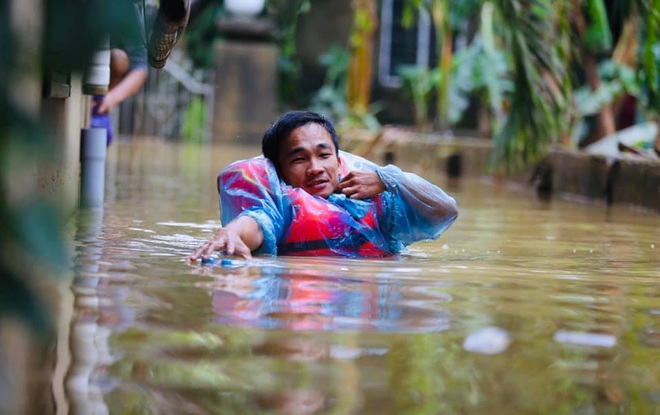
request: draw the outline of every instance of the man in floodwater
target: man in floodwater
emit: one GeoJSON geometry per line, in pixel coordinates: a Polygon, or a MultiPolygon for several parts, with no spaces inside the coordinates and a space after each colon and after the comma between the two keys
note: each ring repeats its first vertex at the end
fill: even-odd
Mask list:
{"type": "Polygon", "coordinates": [[[188,256],[191,261],[210,258],[213,253],[219,251],[249,259],[253,254],[284,255],[328,255],[354,257],[380,257],[394,255],[413,242],[438,238],[456,219],[458,212],[455,201],[440,188],[414,174],[404,172],[392,165],[381,167],[362,158],[339,150],[337,133],[332,123],[324,116],[309,111],[288,111],[265,132],[262,142],[263,157],[235,162],[223,169],[218,178],[223,225],[212,238],[188,256]]]}

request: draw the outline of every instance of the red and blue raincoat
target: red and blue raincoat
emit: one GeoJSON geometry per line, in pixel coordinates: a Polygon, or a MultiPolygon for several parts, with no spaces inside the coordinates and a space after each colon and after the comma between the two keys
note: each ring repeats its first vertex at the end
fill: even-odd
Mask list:
{"type": "Polygon", "coordinates": [[[456,202],[441,189],[416,175],[404,172],[392,165],[381,167],[360,157],[341,151],[340,178],[352,170],[375,170],[386,186],[386,190],[372,199],[351,199],[340,193],[331,194],[327,199],[311,195],[304,190],[286,185],[278,176],[274,165],[262,156],[234,162],[221,171],[218,177],[218,187],[222,223],[225,225],[239,216],[247,215],[258,223],[264,234],[264,241],[255,254],[316,256],[325,255],[356,257],[382,257],[398,253],[406,246],[417,241],[438,238],[453,222],[457,216],[456,202]]]}

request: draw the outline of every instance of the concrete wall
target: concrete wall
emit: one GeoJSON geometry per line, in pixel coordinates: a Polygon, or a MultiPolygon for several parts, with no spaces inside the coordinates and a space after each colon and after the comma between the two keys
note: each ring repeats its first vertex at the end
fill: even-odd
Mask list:
{"type": "Polygon", "coordinates": [[[265,130],[276,118],[277,96],[277,68],[279,56],[279,48],[272,42],[255,42],[235,40],[224,40],[217,43],[215,50],[215,61],[216,75],[213,129],[213,142],[237,142],[245,144],[258,144],[265,130]]]}
{"type": "Polygon", "coordinates": [[[44,125],[48,126],[48,132],[54,141],[53,152],[50,164],[41,167],[39,174],[39,184],[42,194],[52,200],[56,201],[65,218],[74,213],[78,206],[78,201],[80,170],[80,139],[81,129],[88,125],[90,100],[88,96],[82,95],[82,83],[80,77],[74,77],[71,81],[71,96],[65,99],[59,98],[46,98],[41,100],[41,116],[44,125]]]}
{"type": "Polygon", "coordinates": [[[41,195],[50,200],[57,202],[65,216],[69,216],[77,209],[79,169],[79,155],[80,129],[86,125],[89,111],[89,98],[82,95],[80,78],[71,78],[71,90],[69,98],[42,98],[43,80],[39,75],[42,69],[38,67],[40,53],[39,32],[42,20],[43,2],[39,0],[12,0],[10,9],[18,42],[17,49],[20,50],[17,74],[11,93],[16,97],[15,101],[22,105],[25,112],[35,118],[42,120],[42,125],[47,126],[46,131],[53,143],[47,158],[48,164],[42,164],[34,171],[26,172],[18,160],[15,170],[19,173],[10,181],[10,191],[19,195],[27,189],[33,189],[36,185],[41,195]]]}
{"type": "MultiPolygon", "coordinates": [[[[595,156],[575,151],[557,151],[549,152],[547,159],[540,164],[509,178],[538,190],[539,186],[551,186],[551,194],[558,198],[564,195],[575,195],[606,204],[632,205],[660,212],[660,161],[634,158],[627,156],[613,162],[601,156],[595,156]],[[540,183],[533,179],[540,175],[540,183]]],[[[436,135],[420,135],[411,130],[392,128],[385,130],[384,136],[380,137],[366,131],[349,131],[341,133],[340,147],[344,149],[366,157],[380,164],[392,162],[410,171],[432,178],[437,176],[464,177],[490,175],[489,160],[493,141],[466,137],[446,138],[436,135]]]]}
{"type": "Polygon", "coordinates": [[[615,161],[604,157],[569,151],[555,151],[550,153],[549,159],[552,170],[552,185],[554,193],[563,193],[582,196],[610,204],[627,204],[639,206],[655,210],[660,212],[660,161],[629,157],[621,158],[615,161]]]}
{"type": "Polygon", "coordinates": [[[466,137],[444,138],[437,135],[427,134],[418,134],[412,130],[405,130],[393,127],[386,127],[382,136],[377,136],[372,133],[361,130],[354,130],[340,133],[340,148],[368,158],[379,164],[393,163],[403,167],[409,171],[424,175],[444,175],[458,177],[480,176],[489,174],[488,161],[491,149],[491,141],[466,137]]]}

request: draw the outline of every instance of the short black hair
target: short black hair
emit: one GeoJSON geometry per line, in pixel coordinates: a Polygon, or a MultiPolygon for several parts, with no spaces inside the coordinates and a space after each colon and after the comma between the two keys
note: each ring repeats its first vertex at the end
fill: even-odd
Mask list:
{"type": "Polygon", "coordinates": [[[278,160],[281,143],[288,138],[291,133],[296,129],[305,125],[312,123],[320,125],[331,135],[337,156],[339,151],[339,139],[333,124],[328,118],[320,114],[309,111],[292,110],[285,113],[270,126],[263,135],[262,142],[262,151],[264,156],[270,160],[279,168],[279,164],[278,160]]]}

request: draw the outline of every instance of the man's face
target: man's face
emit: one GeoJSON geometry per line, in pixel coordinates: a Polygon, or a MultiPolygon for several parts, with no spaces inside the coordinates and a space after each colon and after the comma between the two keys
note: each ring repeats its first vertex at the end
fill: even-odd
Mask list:
{"type": "Polygon", "coordinates": [[[282,144],[280,148],[279,159],[280,173],[285,183],[295,188],[302,188],[310,194],[327,198],[334,192],[338,184],[339,159],[337,158],[336,151],[331,135],[320,124],[310,123],[293,130],[289,136],[282,144]]]}

